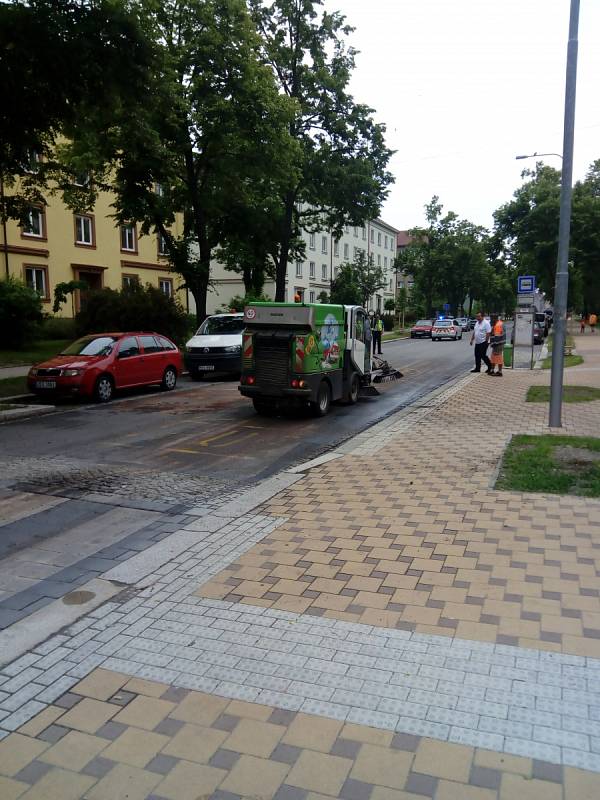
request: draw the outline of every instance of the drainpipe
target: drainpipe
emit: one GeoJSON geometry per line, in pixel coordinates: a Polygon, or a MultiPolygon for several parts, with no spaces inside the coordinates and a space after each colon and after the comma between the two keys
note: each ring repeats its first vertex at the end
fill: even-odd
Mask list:
{"type": "Polygon", "coordinates": [[[0,175],[0,202],[2,217],[2,222],[4,246],[5,266],[7,280],[10,276],[9,265],[8,243],[7,234],[6,218],[4,212],[4,200],[5,200],[3,179],[0,175]]]}

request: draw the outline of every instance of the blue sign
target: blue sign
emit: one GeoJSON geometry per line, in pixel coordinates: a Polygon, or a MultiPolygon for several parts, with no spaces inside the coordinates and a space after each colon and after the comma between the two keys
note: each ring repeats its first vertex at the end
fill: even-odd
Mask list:
{"type": "Polygon", "coordinates": [[[536,280],[535,276],[518,276],[518,294],[527,293],[531,293],[535,291],[536,285],[536,280]]]}
{"type": "Polygon", "coordinates": [[[445,303],[444,306],[443,305],[445,311],[449,311],[450,307],[450,305],[449,303],[445,303]]]}

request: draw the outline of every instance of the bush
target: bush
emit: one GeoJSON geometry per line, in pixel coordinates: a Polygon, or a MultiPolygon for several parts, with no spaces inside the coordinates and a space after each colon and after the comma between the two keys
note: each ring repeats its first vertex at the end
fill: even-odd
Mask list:
{"type": "Polygon", "coordinates": [[[75,339],[77,335],[76,324],[75,320],[71,318],[64,318],[51,316],[45,318],[42,325],[41,334],[41,338],[46,340],[75,339]]]}
{"type": "Polygon", "coordinates": [[[248,295],[244,296],[238,295],[232,297],[228,304],[223,305],[218,313],[243,312],[246,305],[256,302],[271,302],[271,298],[263,293],[259,295],[248,295]]]}
{"type": "Polygon", "coordinates": [[[41,297],[37,292],[14,278],[10,277],[0,281],[0,337],[3,347],[9,349],[14,348],[19,349],[34,339],[39,334],[40,324],[43,318],[41,297]]]}
{"type": "Polygon", "coordinates": [[[393,315],[382,315],[383,324],[384,328],[384,331],[392,331],[394,328],[394,324],[395,320],[393,315]]]}
{"type": "Polygon", "coordinates": [[[187,316],[180,303],[168,297],[159,289],[148,284],[144,287],[138,284],[134,284],[119,291],[107,288],[91,291],[86,295],[84,308],[76,315],[76,325],[77,335],[113,331],[156,331],[167,336],[180,345],[185,342],[188,332],[188,323],[187,316]]]}

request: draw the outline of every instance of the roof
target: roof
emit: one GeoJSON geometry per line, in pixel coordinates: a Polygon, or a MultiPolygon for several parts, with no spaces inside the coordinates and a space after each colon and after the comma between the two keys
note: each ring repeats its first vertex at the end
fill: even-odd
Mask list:
{"type": "Polygon", "coordinates": [[[399,230],[394,227],[380,218],[375,218],[373,222],[385,227],[394,233],[399,233],[399,230]]]}
{"type": "Polygon", "coordinates": [[[398,231],[397,236],[397,246],[402,247],[406,246],[412,242],[412,238],[407,231],[398,231]]]}

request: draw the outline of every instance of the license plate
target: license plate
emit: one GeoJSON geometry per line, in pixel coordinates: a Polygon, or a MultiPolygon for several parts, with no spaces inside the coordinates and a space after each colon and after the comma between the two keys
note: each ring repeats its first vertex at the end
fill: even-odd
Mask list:
{"type": "Polygon", "coordinates": [[[214,371],[215,368],[214,365],[200,365],[196,368],[200,371],[214,371]]]}
{"type": "Polygon", "coordinates": [[[55,389],[56,387],[56,381],[49,381],[51,380],[46,381],[40,380],[35,383],[36,388],[47,389],[55,389]]]}

